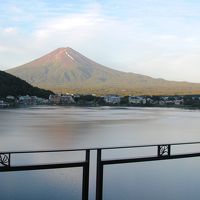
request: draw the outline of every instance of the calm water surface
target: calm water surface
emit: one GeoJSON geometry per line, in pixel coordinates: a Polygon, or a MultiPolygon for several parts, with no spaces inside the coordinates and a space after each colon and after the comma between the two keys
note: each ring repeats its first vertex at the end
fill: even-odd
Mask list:
{"type": "MultiPolygon", "coordinates": [[[[0,151],[56,149],[114,146],[137,145],[161,143],[200,141],[200,111],[165,108],[113,108],[109,107],[89,108],[67,107],[52,107],[45,106],[41,107],[37,107],[14,109],[0,110],[0,151]]],[[[200,158],[193,159],[184,159],[172,161],[152,162],[110,166],[105,166],[104,193],[104,199],[112,200],[119,199],[130,200],[134,199],[138,200],[153,200],[157,199],[176,200],[200,199],[200,176],[198,172],[200,165],[200,158]]],[[[0,191],[2,200],[45,199],[59,200],[66,199],[75,200],[81,199],[81,169],[60,169],[58,170],[50,170],[29,172],[5,173],[0,173],[0,191]]],[[[26,158],[13,158],[18,162],[34,162],[54,160],[58,158],[72,160],[81,159],[83,155],[61,155],[53,157],[37,155],[38,157],[33,155],[26,158]]],[[[90,199],[94,199],[94,179],[95,171],[92,169],[90,199]]],[[[115,156],[112,151],[107,157],[112,157],[129,156],[132,152],[118,152],[115,156]]],[[[92,155],[92,160],[95,160],[95,151],[92,155]]]]}

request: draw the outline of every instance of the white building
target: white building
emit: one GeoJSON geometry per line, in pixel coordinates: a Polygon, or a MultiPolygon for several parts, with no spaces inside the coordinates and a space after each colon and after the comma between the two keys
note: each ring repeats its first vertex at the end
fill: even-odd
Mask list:
{"type": "Polygon", "coordinates": [[[129,103],[134,104],[146,104],[146,99],[144,97],[136,96],[129,96],[129,103]]]}
{"type": "Polygon", "coordinates": [[[24,96],[20,96],[18,97],[19,101],[20,104],[29,105],[31,104],[31,97],[28,95],[24,96]]]}
{"type": "Polygon", "coordinates": [[[184,102],[184,100],[182,99],[176,99],[174,102],[175,105],[182,105],[184,102]]]}
{"type": "Polygon", "coordinates": [[[6,98],[7,100],[14,101],[15,99],[15,97],[10,95],[9,94],[6,98]]]}
{"type": "Polygon", "coordinates": [[[2,108],[10,106],[9,105],[8,103],[3,101],[4,100],[0,100],[0,107],[2,108]]]}
{"type": "Polygon", "coordinates": [[[117,95],[106,95],[108,96],[104,96],[104,99],[105,103],[112,104],[116,104],[120,103],[121,99],[121,97],[117,95]]]}
{"type": "Polygon", "coordinates": [[[61,100],[61,95],[55,94],[56,95],[51,95],[49,96],[49,100],[51,104],[59,104],[61,100]]]}
{"type": "Polygon", "coordinates": [[[60,100],[61,104],[70,104],[75,103],[75,102],[72,96],[68,94],[65,94],[61,96],[60,100]]]}

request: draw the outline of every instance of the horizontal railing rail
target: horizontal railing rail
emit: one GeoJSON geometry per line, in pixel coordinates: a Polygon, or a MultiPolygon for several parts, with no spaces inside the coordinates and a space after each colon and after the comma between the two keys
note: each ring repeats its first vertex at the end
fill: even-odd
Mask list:
{"type": "Polygon", "coordinates": [[[16,154],[33,153],[43,153],[60,152],[68,152],[72,151],[75,152],[75,151],[96,150],[100,149],[104,150],[121,149],[136,148],[151,147],[155,147],[161,145],[169,145],[173,146],[188,145],[200,144],[200,141],[196,142],[191,142],[173,143],[164,143],[140,145],[136,145],[120,146],[104,146],[100,147],[82,148],[75,148],[63,149],[45,150],[38,150],[20,151],[1,151],[1,153],[9,153],[16,154]]]}
{"type": "Polygon", "coordinates": [[[104,166],[109,165],[122,164],[140,162],[154,161],[187,158],[196,157],[200,157],[200,146],[199,146],[198,151],[192,152],[180,153],[176,153],[172,147],[177,147],[182,146],[187,150],[186,146],[192,145],[200,145],[200,144],[200,142],[185,142],[183,143],[157,144],[142,145],[130,146],[106,147],[82,148],[77,149],[47,150],[22,151],[4,151],[0,152],[0,172],[22,171],[33,170],[55,169],[64,168],[69,168],[80,167],[83,169],[82,178],[82,200],[88,200],[89,194],[89,182],[90,176],[89,178],[90,157],[91,151],[97,151],[96,178],[96,200],[102,200],[103,196],[103,178],[104,166]],[[53,162],[43,164],[39,163],[40,164],[25,164],[17,165],[13,163],[12,158],[16,155],[27,154],[25,155],[32,154],[42,154],[47,153],[49,154],[54,153],[75,152],[84,152],[84,160],[82,161],[67,162],[65,161],[57,163],[51,163],[53,162]],[[107,159],[103,158],[102,153],[107,152],[110,150],[115,151],[115,150],[132,149],[148,148],[149,147],[153,147],[153,155],[140,157],[131,156],[130,158],[111,158],[107,159]]]}

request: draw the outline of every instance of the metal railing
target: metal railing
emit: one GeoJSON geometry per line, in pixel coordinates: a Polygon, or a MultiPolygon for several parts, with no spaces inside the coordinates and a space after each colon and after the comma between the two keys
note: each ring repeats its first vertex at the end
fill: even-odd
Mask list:
{"type": "Polygon", "coordinates": [[[193,145],[200,145],[200,143],[200,142],[189,142],[187,143],[182,143],[160,144],[132,146],[131,146],[92,148],[82,149],[75,149],[53,150],[29,151],[2,152],[0,154],[0,172],[18,171],[37,170],[52,169],[81,167],[83,169],[82,178],[82,200],[89,200],[89,187],[90,169],[89,171],[90,165],[90,157],[91,151],[97,151],[96,175],[96,200],[102,200],[103,196],[103,186],[104,170],[104,166],[109,165],[121,164],[141,162],[166,160],[196,157],[200,157],[200,146],[199,147],[197,152],[178,153],[172,148],[181,146],[187,150],[186,146],[193,145]],[[33,164],[29,165],[27,164],[19,165],[15,165],[11,162],[14,155],[25,154],[33,154],[40,153],[38,154],[47,153],[74,152],[84,152],[84,161],[68,162],[53,163],[39,164],[33,164]],[[112,151],[126,149],[134,149],[147,148],[152,146],[153,150],[153,155],[150,156],[134,157],[118,159],[103,159],[102,153],[112,150],[112,151]]]}
{"type": "Polygon", "coordinates": [[[74,150],[64,150],[38,151],[31,151],[11,152],[4,152],[0,153],[0,163],[1,167],[0,168],[0,172],[22,171],[37,170],[51,169],[68,168],[73,168],[82,167],[83,171],[82,176],[82,200],[88,200],[89,182],[89,169],[90,155],[90,151],[89,149],[81,150],[76,149],[74,150]],[[40,153],[40,154],[44,153],[48,153],[71,152],[80,151],[85,152],[85,157],[84,161],[70,162],[50,163],[41,164],[27,165],[13,165],[12,162],[12,158],[14,155],[21,154],[33,154],[40,153]]]}

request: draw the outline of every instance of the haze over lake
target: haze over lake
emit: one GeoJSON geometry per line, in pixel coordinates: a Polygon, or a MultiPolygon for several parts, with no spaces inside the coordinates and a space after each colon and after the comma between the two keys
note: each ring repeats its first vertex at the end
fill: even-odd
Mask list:
{"type": "MultiPolygon", "coordinates": [[[[76,107],[38,106],[26,108],[0,110],[0,151],[56,149],[79,148],[136,145],[166,143],[183,142],[200,141],[200,125],[199,121],[200,117],[200,110],[191,110],[168,108],[99,107],[76,107]]],[[[199,199],[199,191],[198,184],[200,177],[197,173],[200,165],[200,158],[184,159],[174,161],[168,161],[121,165],[107,167],[105,171],[105,178],[104,199],[122,199],[130,200],[134,197],[137,199],[148,199],[152,200],[162,198],[168,200],[172,199],[177,200],[199,199]]],[[[31,172],[7,173],[0,174],[1,181],[0,186],[2,188],[1,193],[3,200],[44,199],[68,199],[73,200],[80,199],[81,189],[81,169],[61,169],[31,172]],[[12,187],[12,192],[8,189],[12,187]]],[[[92,200],[94,196],[93,184],[90,193],[92,200]]],[[[69,155],[69,159],[75,159],[78,155],[69,155]]],[[[34,162],[37,159],[33,157],[27,159],[34,162]]],[[[123,155],[130,156],[130,152],[123,155]]],[[[28,162],[25,158],[21,161],[28,162]]],[[[118,152],[116,156],[122,156],[118,152]]],[[[95,181],[91,179],[91,185],[95,181]]]]}

